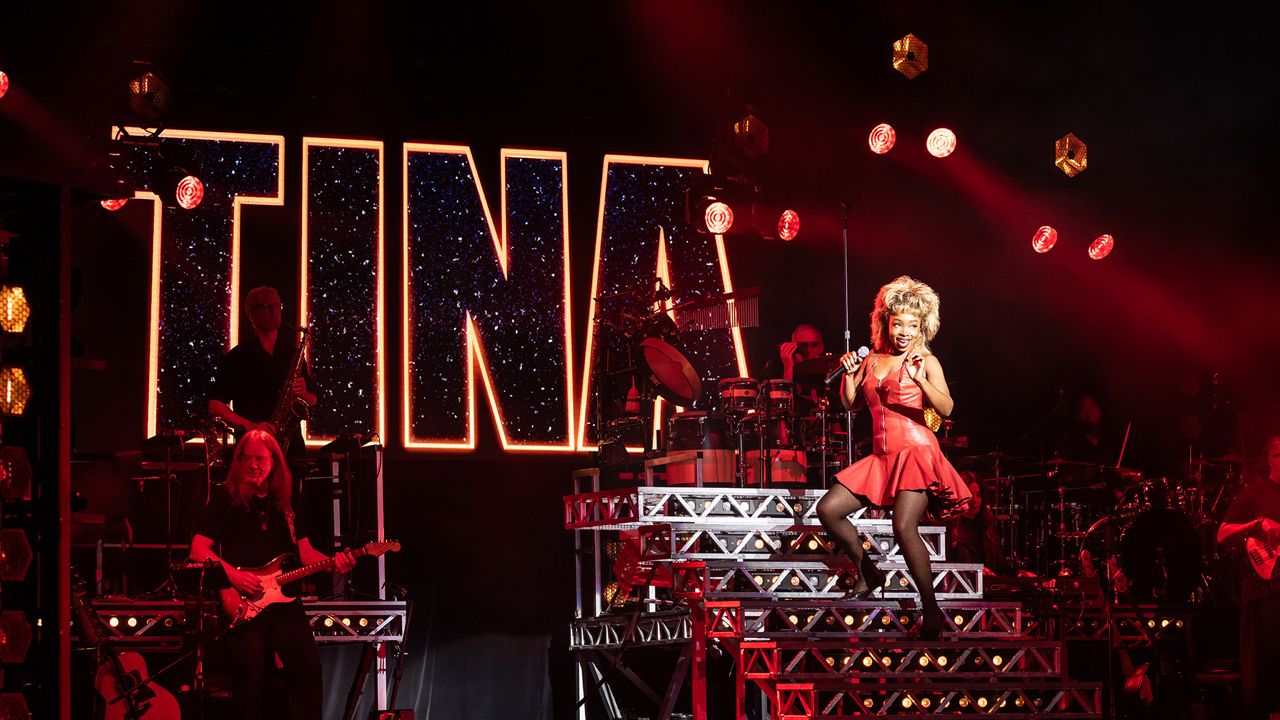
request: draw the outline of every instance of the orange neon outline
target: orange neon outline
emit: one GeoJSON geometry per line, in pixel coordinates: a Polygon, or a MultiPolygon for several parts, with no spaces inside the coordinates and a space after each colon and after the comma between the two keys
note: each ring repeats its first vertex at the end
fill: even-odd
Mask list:
{"type": "MultiPolygon", "coordinates": [[[[700,169],[704,174],[709,172],[709,162],[705,160],[607,154],[603,158],[597,225],[587,326],[587,336],[580,393],[577,447],[579,451],[594,451],[596,447],[586,443],[585,436],[591,387],[591,373],[594,332],[595,298],[598,292],[598,275],[601,258],[604,213],[609,169],[612,163],[685,167],[700,169]]],[[[717,250],[724,292],[732,292],[733,285],[723,242],[723,236],[716,235],[717,250]]],[[[731,331],[740,375],[745,376],[748,372],[739,328],[733,327],[731,331]]],[[[657,414],[658,402],[655,402],[655,429],[659,421],[657,414]]],[[[660,230],[660,239],[666,241],[660,230]]],[[[634,452],[640,448],[627,448],[634,452]]]]}
{"type": "Polygon", "coordinates": [[[403,442],[407,449],[469,450],[475,449],[476,427],[475,369],[479,367],[493,419],[503,450],[535,452],[575,452],[573,365],[571,320],[567,153],[560,151],[503,148],[500,152],[500,209],[504,223],[501,234],[497,228],[469,146],[443,144],[406,142],[403,149],[402,182],[402,382],[403,442]],[[563,250],[566,413],[567,444],[561,445],[518,444],[509,441],[506,434],[506,423],[496,398],[496,392],[489,374],[489,363],[470,314],[466,314],[465,340],[466,344],[468,429],[465,441],[424,440],[411,438],[412,397],[410,392],[409,243],[409,184],[408,161],[411,153],[424,153],[465,155],[484,211],[499,265],[505,280],[508,275],[508,240],[506,232],[507,202],[506,167],[509,158],[526,158],[559,160],[562,174],[562,220],[563,250]]]}
{"type": "MultiPolygon", "coordinates": [[[[230,308],[227,350],[234,346],[238,335],[239,323],[240,219],[241,205],[283,205],[285,200],[284,186],[285,164],[284,136],[280,135],[253,134],[209,131],[164,129],[160,134],[160,139],[178,139],[265,143],[278,145],[277,185],[275,197],[263,196],[237,195],[233,198],[230,308]]],[[[133,199],[152,201],[153,207],[152,258],[149,346],[148,353],[148,388],[146,429],[147,437],[155,436],[157,423],[158,349],[159,340],[161,239],[163,207],[156,192],[136,190],[133,199]]],[[[155,133],[154,129],[130,127],[124,130],[131,135],[149,135],[155,133]]]]}
{"type": "MultiPolygon", "coordinates": [[[[378,160],[378,191],[377,260],[375,298],[377,308],[375,334],[375,431],[379,439],[385,443],[386,416],[385,329],[384,281],[385,273],[385,185],[384,142],[379,140],[365,140],[345,138],[304,136],[302,140],[302,181],[301,218],[299,312],[300,321],[310,326],[308,282],[309,236],[308,210],[310,206],[309,185],[309,152],[312,147],[376,150],[378,160]]],[[[306,420],[300,423],[307,447],[321,447],[334,438],[312,438],[308,433],[306,420]]],[[[307,347],[308,362],[311,362],[311,348],[307,347]]]]}

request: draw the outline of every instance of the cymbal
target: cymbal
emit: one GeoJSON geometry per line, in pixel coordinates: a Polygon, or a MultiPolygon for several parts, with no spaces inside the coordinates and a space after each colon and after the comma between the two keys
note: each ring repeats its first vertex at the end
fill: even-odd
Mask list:
{"type": "Polygon", "coordinates": [[[1024,456],[1015,456],[998,450],[982,454],[959,456],[950,460],[955,465],[968,468],[981,468],[992,467],[999,463],[1006,464],[1029,463],[1033,460],[1024,456]]]}
{"type": "Polygon", "coordinates": [[[1103,466],[1103,475],[1110,481],[1121,484],[1131,484],[1139,482],[1145,477],[1143,471],[1129,467],[1103,466]]]}

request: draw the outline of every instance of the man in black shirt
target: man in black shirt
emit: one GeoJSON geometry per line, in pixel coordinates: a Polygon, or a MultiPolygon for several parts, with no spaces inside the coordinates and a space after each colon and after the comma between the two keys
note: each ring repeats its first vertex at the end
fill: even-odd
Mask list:
{"type": "MultiPolygon", "coordinates": [[[[224,607],[231,608],[240,596],[251,597],[263,588],[257,575],[241,568],[254,568],[267,564],[279,555],[296,553],[304,566],[329,559],[311,545],[303,519],[295,512],[291,500],[292,481],[281,450],[270,432],[253,428],[238,442],[226,483],[216,493],[197,521],[191,544],[192,560],[220,562],[236,592],[224,591],[224,607]]],[[[278,659],[286,678],[294,720],[320,720],[322,711],[321,668],[314,638],[300,600],[270,604],[260,614],[232,629],[226,637],[233,666],[235,699],[239,709],[239,720],[255,720],[262,717],[263,674],[278,659]]],[[[345,573],[355,564],[351,554],[344,551],[334,556],[334,572],[345,573]]]]}
{"type": "MultiPolygon", "coordinates": [[[[278,430],[268,422],[290,371],[297,340],[296,335],[280,338],[282,303],[278,292],[272,287],[256,287],[248,293],[245,300],[246,309],[255,337],[232,348],[223,358],[212,388],[208,405],[209,413],[228,422],[241,434],[255,427],[276,435],[278,430]]],[[[311,391],[309,373],[304,360],[302,374],[292,383],[291,392],[309,406],[314,406],[317,396],[311,391]]],[[[305,450],[300,430],[295,429],[289,443],[290,454],[305,450]]]]}
{"type": "MultiPolygon", "coordinates": [[[[1280,711],[1280,698],[1274,691],[1280,684],[1280,581],[1274,576],[1264,580],[1249,566],[1242,569],[1240,644],[1242,681],[1245,706],[1248,717],[1266,717],[1267,713],[1280,711]]],[[[1270,438],[1266,445],[1267,478],[1251,482],[1233,502],[1218,530],[1217,539],[1222,547],[1241,546],[1250,538],[1276,545],[1280,540],[1280,434],[1270,438]]]]}

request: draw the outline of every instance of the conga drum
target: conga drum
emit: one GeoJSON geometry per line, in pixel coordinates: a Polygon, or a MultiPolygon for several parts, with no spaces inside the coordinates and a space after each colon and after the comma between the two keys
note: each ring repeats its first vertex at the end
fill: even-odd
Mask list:
{"type": "Polygon", "coordinates": [[[733,485],[735,467],[734,448],[729,435],[729,426],[727,421],[700,411],[689,411],[674,414],[668,421],[666,437],[666,450],[669,456],[689,451],[700,451],[686,459],[679,459],[666,465],[667,484],[674,486],[689,486],[698,485],[698,472],[699,455],[702,468],[702,484],[713,485],[733,485]]]}

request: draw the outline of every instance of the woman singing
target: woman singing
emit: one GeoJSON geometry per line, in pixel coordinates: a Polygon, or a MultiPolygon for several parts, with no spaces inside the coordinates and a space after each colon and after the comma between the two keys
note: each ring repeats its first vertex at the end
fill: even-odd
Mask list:
{"type": "Polygon", "coordinates": [[[841,394],[845,407],[856,410],[865,404],[870,410],[873,429],[873,453],[835,475],[838,482],[819,501],[816,514],[841,550],[858,566],[860,575],[851,595],[863,600],[884,584],[885,576],[864,553],[859,533],[846,517],[866,505],[892,509],[894,534],[920,595],[923,618],[915,630],[920,639],[935,639],[941,632],[945,621],[935,598],[928,550],[918,531],[919,520],[933,501],[941,514],[953,514],[969,502],[972,493],[943,455],[934,435],[925,424],[925,407],[931,407],[945,418],[954,409],[940,361],[930,353],[928,344],[939,330],[939,297],[929,286],[904,275],[881,287],[869,319],[873,352],[863,363],[851,352],[840,358],[847,373],[841,394]]]}

